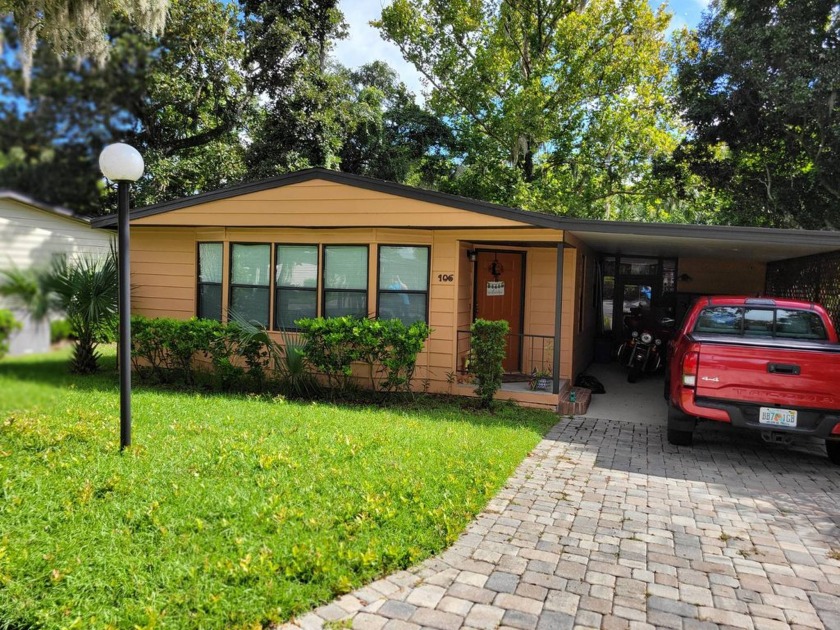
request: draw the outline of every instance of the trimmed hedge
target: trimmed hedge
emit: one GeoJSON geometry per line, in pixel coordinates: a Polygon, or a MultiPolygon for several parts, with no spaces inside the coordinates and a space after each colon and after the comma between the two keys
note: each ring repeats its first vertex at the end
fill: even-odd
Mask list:
{"type": "Polygon", "coordinates": [[[470,372],[475,375],[477,382],[476,391],[483,407],[489,407],[492,403],[495,393],[502,385],[503,364],[506,354],[509,325],[506,320],[491,321],[478,319],[471,325],[471,351],[470,372]]]}
{"type": "Polygon", "coordinates": [[[416,367],[417,356],[431,333],[429,326],[423,322],[417,322],[407,326],[398,319],[385,320],[345,317],[300,319],[296,322],[305,341],[304,352],[311,365],[318,371],[326,376],[330,387],[340,392],[348,389],[351,384],[352,364],[357,361],[367,364],[370,389],[376,390],[409,392],[416,367]]]}
{"type": "Polygon", "coordinates": [[[132,320],[132,359],[135,370],[141,380],[163,383],[178,383],[191,387],[200,384],[224,391],[239,390],[260,392],[273,389],[296,396],[305,396],[317,393],[310,380],[301,377],[301,369],[325,375],[330,388],[339,393],[346,393],[351,387],[352,365],[359,362],[367,364],[370,389],[392,392],[410,392],[418,355],[431,331],[427,324],[420,322],[407,326],[399,320],[377,320],[346,317],[305,319],[298,321],[302,343],[295,343],[284,333],[284,345],[279,344],[263,331],[254,329],[250,324],[233,322],[225,324],[215,321],[195,318],[184,320],[135,316],[132,320]]]}

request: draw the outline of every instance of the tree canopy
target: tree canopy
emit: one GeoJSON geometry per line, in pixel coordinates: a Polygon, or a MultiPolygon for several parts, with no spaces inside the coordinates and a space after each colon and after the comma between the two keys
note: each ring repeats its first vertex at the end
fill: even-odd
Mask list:
{"type": "Polygon", "coordinates": [[[375,25],[425,77],[426,97],[421,103],[383,61],[349,69],[334,58],[335,43],[348,33],[338,0],[102,0],[0,0],[6,46],[22,53],[23,63],[6,54],[0,58],[0,184],[84,212],[99,212],[111,206],[95,161],[104,143],[130,141],[144,154],[148,175],[138,183],[137,204],[149,204],[315,165],[431,188],[527,209],[598,218],[834,228],[840,223],[840,133],[837,96],[840,89],[840,5],[831,0],[713,0],[699,29],[668,36],[669,15],[639,0],[391,0],[375,25]]]}
{"type": "Polygon", "coordinates": [[[448,187],[463,194],[533,209],[608,218],[645,215],[645,204],[656,195],[650,176],[653,157],[669,154],[676,142],[671,127],[677,123],[666,92],[668,69],[665,33],[669,17],[662,11],[653,14],[647,0],[488,0],[439,3],[435,0],[396,0],[384,9],[378,25],[385,37],[393,42],[431,84],[431,107],[453,127],[462,150],[459,176],[446,181],[448,187]]]}
{"type": "Polygon", "coordinates": [[[101,65],[109,56],[110,44],[107,35],[112,19],[116,16],[126,19],[140,29],[152,35],[160,34],[165,24],[170,0],[0,0],[0,15],[12,14],[20,35],[20,53],[24,78],[27,82],[30,75],[34,53],[39,40],[46,42],[54,52],[61,56],[85,57],[93,59],[101,65]]]}
{"type": "Polygon", "coordinates": [[[686,164],[722,195],[720,220],[728,223],[824,229],[840,227],[840,84],[840,5],[831,0],[797,0],[793,2],[768,2],[764,0],[714,0],[698,30],[685,36],[678,65],[678,98],[692,131],[675,154],[675,162],[686,164]]]}

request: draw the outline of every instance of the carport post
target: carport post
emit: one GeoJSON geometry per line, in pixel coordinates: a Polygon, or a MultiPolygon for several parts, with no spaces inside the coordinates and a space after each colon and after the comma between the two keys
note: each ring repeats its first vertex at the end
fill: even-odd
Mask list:
{"type": "Polygon", "coordinates": [[[560,346],[562,314],[563,284],[564,248],[564,243],[560,242],[557,246],[556,282],[555,301],[555,319],[552,375],[553,379],[553,394],[560,394],[560,371],[559,367],[560,359],[560,346]]]}

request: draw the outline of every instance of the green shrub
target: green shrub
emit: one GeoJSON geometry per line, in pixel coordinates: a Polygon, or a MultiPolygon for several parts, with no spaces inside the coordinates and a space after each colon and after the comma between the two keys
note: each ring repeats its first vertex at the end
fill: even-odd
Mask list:
{"type": "Polygon", "coordinates": [[[67,320],[63,319],[50,321],[50,338],[52,344],[58,343],[62,341],[70,339],[73,335],[72,326],[67,320]]]}
{"type": "Polygon", "coordinates": [[[471,325],[471,348],[470,371],[476,378],[477,382],[476,391],[483,407],[489,407],[497,390],[501,387],[503,370],[503,362],[506,355],[507,337],[509,330],[509,324],[506,320],[492,321],[478,319],[471,325]]]}
{"type": "Polygon", "coordinates": [[[311,366],[326,377],[330,388],[344,393],[349,389],[352,372],[352,363],[363,359],[357,341],[358,333],[353,331],[361,326],[364,319],[345,316],[332,318],[315,318],[301,319],[296,322],[305,341],[304,353],[311,366]]]}
{"type": "Polygon", "coordinates": [[[386,376],[381,384],[382,388],[389,391],[397,391],[401,390],[410,391],[411,383],[416,367],[417,356],[431,333],[430,327],[424,322],[416,322],[408,326],[399,320],[394,319],[385,322],[385,334],[382,340],[384,351],[379,358],[386,376]]]}
{"type": "Polygon", "coordinates": [[[9,351],[9,345],[8,341],[13,331],[20,329],[21,325],[14,317],[11,311],[2,309],[0,309],[0,359],[9,351]]]}
{"type": "Polygon", "coordinates": [[[224,325],[216,321],[194,318],[187,320],[164,318],[151,319],[136,315],[132,320],[132,359],[135,370],[142,379],[151,379],[163,383],[182,382],[188,385],[195,385],[197,372],[196,361],[202,358],[214,358],[214,346],[219,344],[219,339],[226,336],[224,325]]]}
{"type": "Polygon", "coordinates": [[[347,317],[329,318],[300,319],[297,324],[301,330],[305,343],[303,350],[311,366],[326,376],[329,386],[343,393],[349,388],[353,362],[362,362],[367,365],[370,386],[373,391],[379,388],[388,391],[410,391],[411,380],[415,371],[417,356],[432,331],[427,324],[420,322],[407,326],[399,320],[382,320],[347,317]]]}

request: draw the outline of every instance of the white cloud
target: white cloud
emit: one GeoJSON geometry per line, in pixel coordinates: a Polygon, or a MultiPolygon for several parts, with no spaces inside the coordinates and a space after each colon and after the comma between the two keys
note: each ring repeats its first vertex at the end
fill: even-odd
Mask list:
{"type": "Polygon", "coordinates": [[[378,0],[341,0],[339,5],[349,26],[347,39],[338,41],[334,53],[338,62],[348,67],[355,68],[375,60],[382,60],[396,70],[400,78],[421,101],[423,88],[419,74],[413,65],[404,60],[398,48],[393,44],[382,39],[378,30],[370,26],[369,22],[380,17],[383,4],[378,0]]]}

